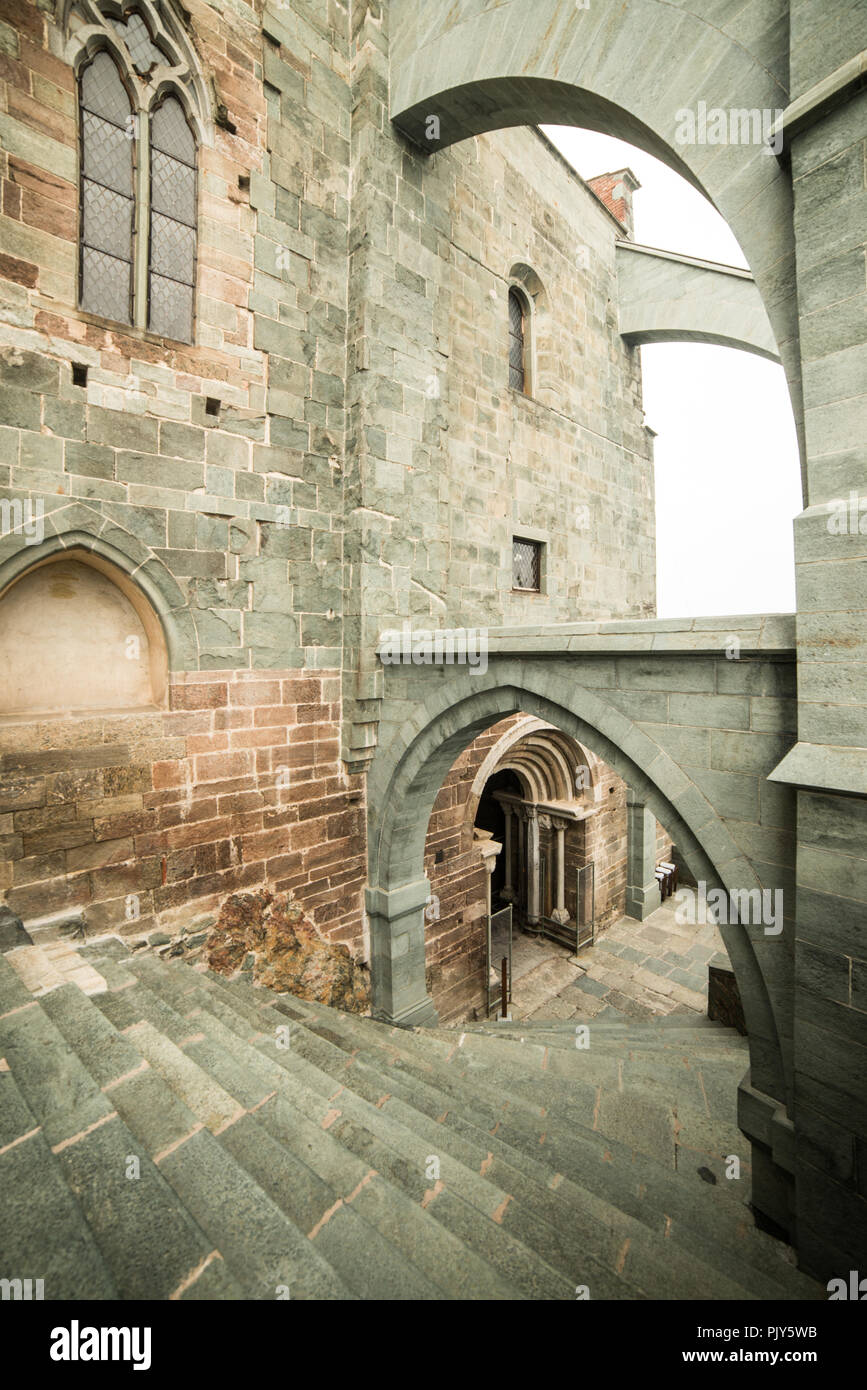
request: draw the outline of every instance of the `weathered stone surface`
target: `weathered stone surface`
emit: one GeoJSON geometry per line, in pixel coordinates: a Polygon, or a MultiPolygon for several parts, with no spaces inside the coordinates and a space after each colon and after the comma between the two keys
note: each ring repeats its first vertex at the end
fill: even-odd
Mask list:
{"type": "Polygon", "coordinates": [[[343,943],[331,943],[322,938],[289,893],[276,896],[264,889],[253,893],[232,895],[224,904],[219,917],[203,948],[203,956],[210,968],[231,977],[251,968],[254,983],[356,1013],[366,1013],[370,1002],[368,974],[343,943]]]}
{"type": "Polygon", "coordinates": [[[0,903],[0,953],[5,953],[23,946],[32,945],[32,939],[24,928],[21,919],[6,906],[0,903]]]}

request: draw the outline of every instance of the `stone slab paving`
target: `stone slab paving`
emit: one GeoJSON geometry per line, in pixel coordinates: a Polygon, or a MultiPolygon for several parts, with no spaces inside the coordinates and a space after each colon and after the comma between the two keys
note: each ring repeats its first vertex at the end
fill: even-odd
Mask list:
{"type": "Polygon", "coordinates": [[[555,943],[517,933],[514,939],[512,1013],[513,1019],[575,1019],[613,1016],[618,1013],[642,1021],[671,1013],[706,1014],[708,965],[713,959],[718,965],[728,961],[719,929],[712,924],[692,925],[676,920],[683,901],[671,897],[642,923],[624,916],[605,931],[592,946],[583,947],[576,958],[555,943]]]}

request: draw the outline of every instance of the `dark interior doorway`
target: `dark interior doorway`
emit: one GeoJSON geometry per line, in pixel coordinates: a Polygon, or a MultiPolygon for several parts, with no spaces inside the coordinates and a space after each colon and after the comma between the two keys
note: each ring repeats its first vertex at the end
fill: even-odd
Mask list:
{"type": "MultiPolygon", "coordinates": [[[[502,809],[494,796],[494,792],[507,792],[522,798],[523,790],[519,778],[511,769],[502,769],[492,775],[485,785],[478,807],[475,820],[475,827],[490,832],[495,840],[503,846],[505,831],[505,817],[502,809]]],[[[491,883],[492,905],[494,910],[505,905],[500,898],[501,891],[505,883],[505,871],[504,854],[502,851],[497,857],[491,883]]]]}

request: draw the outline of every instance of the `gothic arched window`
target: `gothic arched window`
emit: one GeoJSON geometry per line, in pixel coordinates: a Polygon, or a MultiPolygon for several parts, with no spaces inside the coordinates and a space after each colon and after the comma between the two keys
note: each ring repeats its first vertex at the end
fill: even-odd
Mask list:
{"type": "Polygon", "coordinates": [[[525,366],[526,340],[526,305],[520,292],[513,287],[509,291],[509,386],[521,392],[525,390],[526,371],[525,366]]]}
{"type": "Polygon", "coordinates": [[[105,50],[98,52],[79,75],[81,172],[80,245],[80,307],[123,323],[132,323],[135,208],[132,126],[132,104],[113,57],[105,50]]]}
{"type": "Polygon", "coordinates": [[[196,143],[179,100],[171,95],[152,114],[150,138],[151,159],[150,172],[151,196],[149,281],[149,326],[153,332],[189,342],[192,335],[196,248],[197,177],[196,168],[196,143]]]}
{"type": "Polygon", "coordinates": [[[80,235],[79,304],[86,311],[176,340],[193,341],[196,265],[197,203],[197,139],[181,95],[193,87],[189,62],[162,25],[161,13],[147,0],[142,0],[120,18],[103,14],[93,0],[82,0],[87,26],[88,43],[78,65],[80,140],[80,235]],[[92,22],[101,19],[102,34],[92,22]]]}

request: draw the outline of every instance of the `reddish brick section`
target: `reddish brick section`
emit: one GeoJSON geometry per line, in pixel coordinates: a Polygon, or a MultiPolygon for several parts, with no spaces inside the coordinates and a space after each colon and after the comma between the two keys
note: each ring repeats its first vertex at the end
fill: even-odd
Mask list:
{"type": "Polygon", "coordinates": [[[340,673],[288,671],[188,673],[172,676],[171,710],[13,723],[0,729],[0,886],[10,907],[26,920],[68,909],[85,909],[88,928],[140,934],[214,908],[230,892],[266,884],[275,891],[291,890],[325,937],[361,948],[363,887],[366,869],[364,782],[346,775],[339,759],[340,673]]]}
{"type": "MultiPolygon", "coordinates": [[[[626,783],[603,764],[600,768],[598,809],[586,820],[585,858],[595,864],[595,922],[597,935],[613,922],[624,915],[627,883],[627,834],[626,783]]],[[[569,846],[567,840],[567,883],[576,881],[577,862],[570,863],[569,846]]],[[[589,903],[585,913],[589,919],[589,903]]]]}
{"type": "Polygon", "coordinates": [[[586,180],[588,186],[621,224],[629,238],[633,233],[633,193],[641,187],[631,170],[622,169],[615,172],[606,173],[586,180]]]}

